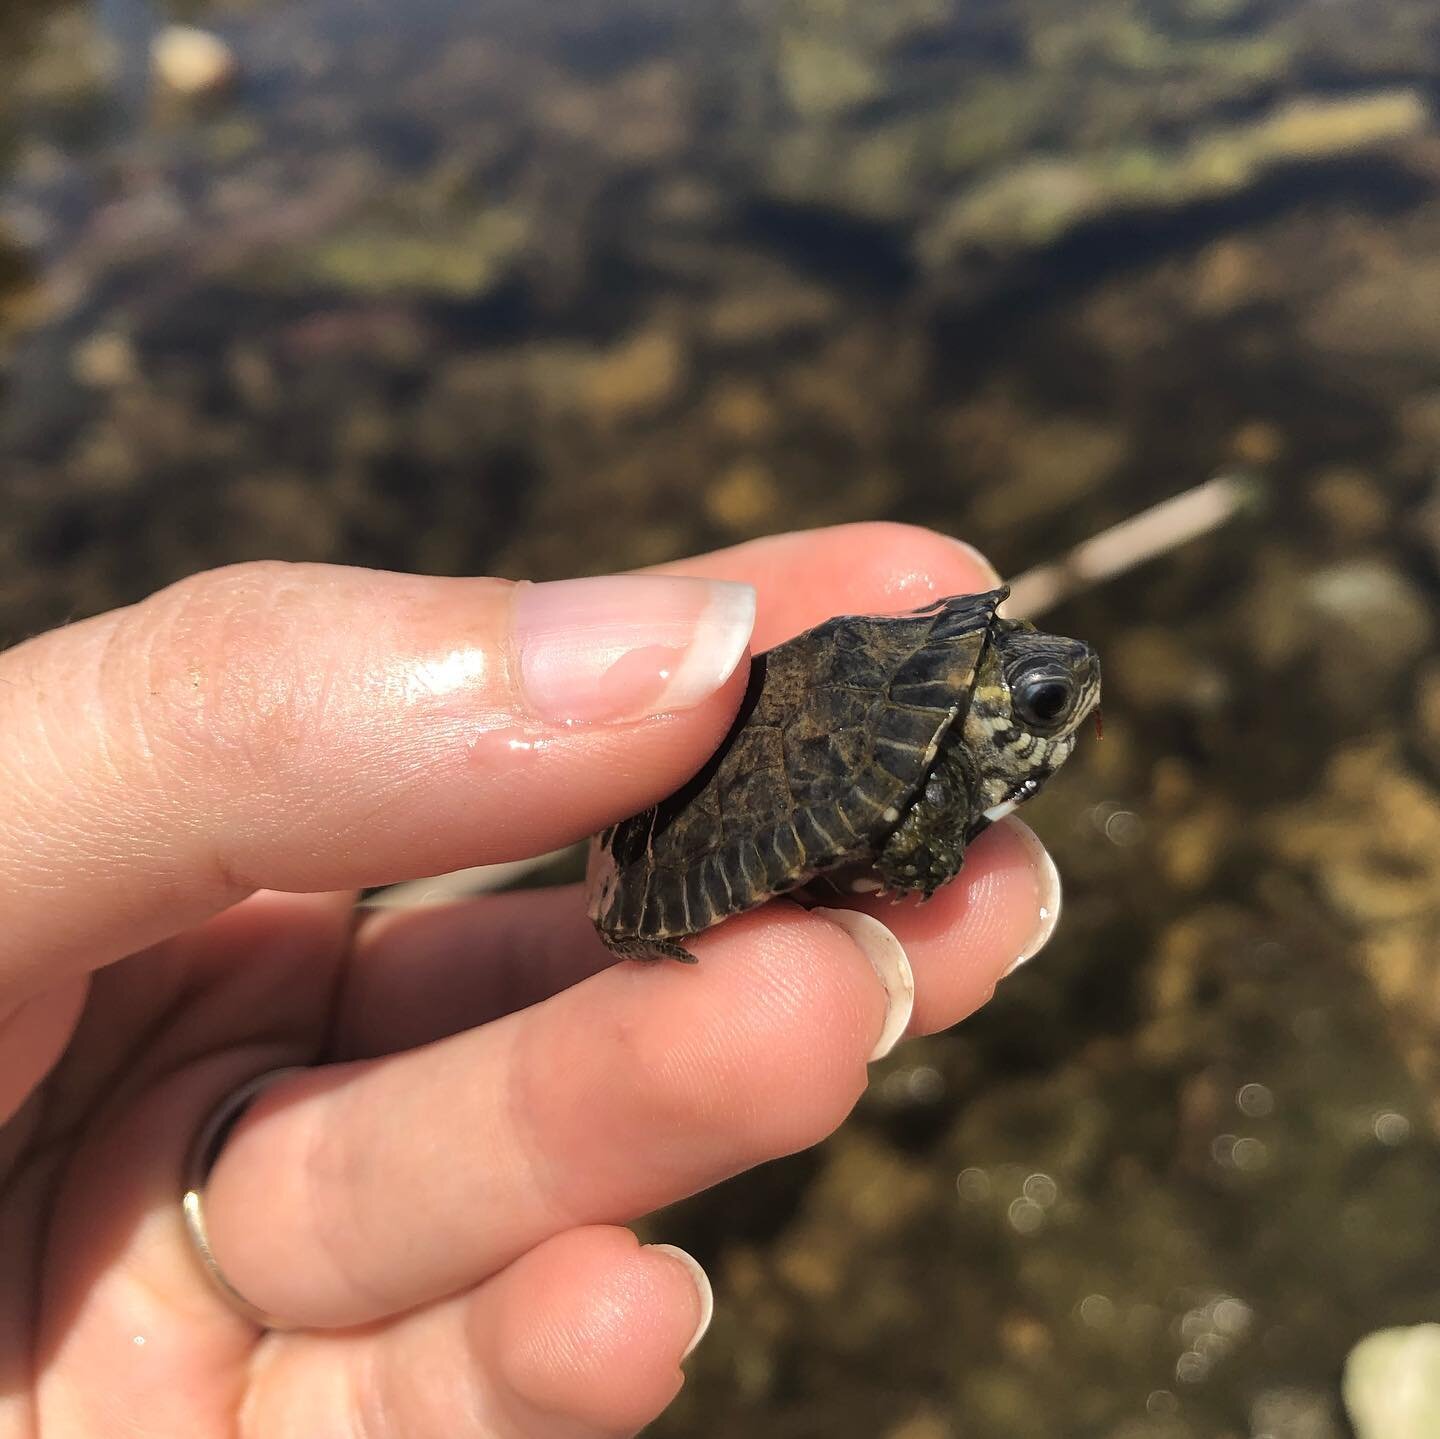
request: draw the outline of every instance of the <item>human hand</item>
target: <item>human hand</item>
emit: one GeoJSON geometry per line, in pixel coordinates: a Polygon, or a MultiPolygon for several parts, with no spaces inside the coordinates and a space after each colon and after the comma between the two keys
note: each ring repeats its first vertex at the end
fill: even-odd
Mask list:
{"type": "MultiPolygon", "coordinates": [[[[901,1034],[950,1026],[986,1000],[1000,976],[1049,937],[1058,900],[1053,868],[1026,830],[1009,820],[976,840],[960,878],[923,907],[859,902],[899,939],[778,900],[694,940],[700,965],[614,963],[590,928],[576,889],[501,894],[439,908],[354,917],[354,888],[546,851],[654,802],[698,769],[725,733],[745,684],[749,591],[651,580],[535,586],[260,564],[200,575],[133,607],[42,636],[0,656],[0,871],[9,915],[0,944],[0,1435],[96,1435],[535,1439],[630,1433],[654,1418],[680,1387],[680,1361],[708,1316],[708,1286],[693,1262],[614,1227],[755,1164],[817,1142],[841,1123],[864,1087],[867,1060],[901,1034]],[[219,1103],[253,1076],[286,1065],[314,1066],[265,1088],[226,1141],[204,1191],[217,1263],[241,1295],[294,1329],[261,1329],[221,1298],[194,1255],[179,1206],[188,1146],[219,1103]]],[[[994,582],[977,556],[939,536],[902,526],[866,525],[772,538],[665,569],[757,587],[756,651],[839,611],[897,611],[994,582]]]]}

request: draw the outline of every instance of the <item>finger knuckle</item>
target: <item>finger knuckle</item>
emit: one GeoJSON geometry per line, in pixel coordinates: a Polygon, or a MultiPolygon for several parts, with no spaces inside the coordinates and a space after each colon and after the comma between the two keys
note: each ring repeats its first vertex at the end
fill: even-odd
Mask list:
{"type": "Polygon", "coordinates": [[[319,710],[330,685],[300,642],[315,617],[313,591],[302,568],[270,561],[235,565],[182,580],[130,611],[112,639],[106,689],[140,731],[141,749],[159,768],[211,774],[220,765],[229,784],[263,776],[272,782],[314,741],[319,710]]]}

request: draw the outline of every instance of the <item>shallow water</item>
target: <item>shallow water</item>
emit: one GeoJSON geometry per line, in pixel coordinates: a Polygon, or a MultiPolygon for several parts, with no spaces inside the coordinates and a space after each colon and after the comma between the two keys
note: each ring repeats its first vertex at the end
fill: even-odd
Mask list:
{"type": "Polygon", "coordinates": [[[833,1142],[678,1208],[657,1223],[717,1276],[721,1311],[663,1434],[1001,1439],[1060,1434],[1125,1439],[1345,1436],[1337,1379],[1346,1350],[1375,1327],[1440,1317],[1434,1198],[1440,1175],[1440,668],[1434,643],[1440,554],[1440,31],[1425,0],[1171,0],[738,3],[239,3],[184,8],[231,40],[243,69],[233,95],[188,107],[151,90],[144,47],[165,16],[136,0],[81,6],[11,0],[0,15],[0,546],[0,638],[126,601],[199,566],[260,555],[544,577],[655,560],[795,525],[887,516],[965,535],[1012,574],[1151,502],[1236,468],[1264,482],[1267,509],[1064,606],[1048,622],[1094,641],[1106,660],[1106,730],[1028,812],[1067,876],[1066,919],[1053,946],[959,1032],[903,1046],[833,1142]]]}

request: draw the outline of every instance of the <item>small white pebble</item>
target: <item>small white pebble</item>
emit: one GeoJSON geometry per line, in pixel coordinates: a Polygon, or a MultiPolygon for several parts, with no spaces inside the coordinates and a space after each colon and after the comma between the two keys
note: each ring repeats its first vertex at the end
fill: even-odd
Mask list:
{"type": "Polygon", "coordinates": [[[222,39],[210,32],[192,26],[170,25],[161,30],[151,42],[151,62],[156,77],[169,88],[181,95],[199,97],[215,94],[228,86],[235,78],[238,68],[234,53],[222,39]]]}

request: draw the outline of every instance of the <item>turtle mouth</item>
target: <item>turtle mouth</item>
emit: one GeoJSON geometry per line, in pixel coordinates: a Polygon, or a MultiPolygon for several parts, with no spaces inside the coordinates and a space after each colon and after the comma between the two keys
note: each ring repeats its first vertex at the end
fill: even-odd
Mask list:
{"type": "Polygon", "coordinates": [[[1020,805],[1040,790],[1047,775],[1031,775],[1021,782],[1008,798],[982,812],[982,816],[987,823],[995,823],[1009,815],[1020,805]]]}

